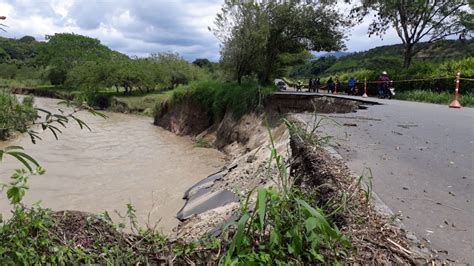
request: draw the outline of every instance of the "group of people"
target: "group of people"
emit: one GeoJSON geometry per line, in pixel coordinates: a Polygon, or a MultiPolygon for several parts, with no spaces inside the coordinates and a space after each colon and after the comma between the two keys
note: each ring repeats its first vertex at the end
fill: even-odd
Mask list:
{"type": "MultiPolygon", "coordinates": [[[[392,81],[390,79],[386,71],[383,71],[379,77],[377,83],[378,94],[379,98],[384,98],[386,97],[391,98],[394,94],[393,89],[389,88],[392,81]]],[[[325,88],[327,89],[327,93],[332,94],[339,91],[345,91],[337,75],[334,80],[330,77],[327,82],[325,88]]],[[[358,95],[358,85],[359,81],[354,77],[350,77],[347,82],[347,89],[346,91],[348,95],[358,95]]],[[[310,78],[308,84],[308,92],[314,92],[319,93],[320,88],[321,89],[325,87],[321,87],[321,82],[319,77],[315,78],[310,78]]],[[[296,88],[297,91],[302,91],[303,85],[301,81],[298,81],[296,88]]]]}
{"type": "MultiPolygon", "coordinates": [[[[331,94],[338,91],[342,91],[343,89],[342,85],[338,77],[336,76],[334,80],[330,77],[327,82],[326,85],[327,92],[331,94]]],[[[347,83],[348,85],[348,89],[347,93],[350,95],[356,95],[358,91],[357,86],[357,82],[358,82],[354,77],[350,77],[347,83]]],[[[312,81],[316,81],[317,87],[315,87],[317,91],[313,91],[315,92],[319,92],[320,84],[320,79],[318,78],[312,81]]],[[[311,84],[312,79],[310,79],[310,84],[311,84]]],[[[311,85],[310,86],[310,90],[308,91],[311,91],[311,85]]]]}
{"type": "Polygon", "coordinates": [[[319,76],[318,78],[314,79],[311,78],[309,79],[308,92],[315,92],[319,93],[319,91],[321,84],[319,76]]]}

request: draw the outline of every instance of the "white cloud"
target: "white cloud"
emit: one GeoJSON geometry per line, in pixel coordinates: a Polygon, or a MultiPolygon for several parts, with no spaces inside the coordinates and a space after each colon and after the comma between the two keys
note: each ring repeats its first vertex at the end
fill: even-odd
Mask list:
{"type": "MultiPolygon", "coordinates": [[[[106,45],[114,49],[132,56],[144,56],[154,52],[173,51],[178,52],[187,59],[192,60],[199,57],[204,57],[214,60],[218,60],[219,54],[219,42],[207,28],[213,25],[214,17],[219,10],[224,0],[139,0],[99,0],[95,1],[83,0],[7,0],[0,4],[0,12],[7,17],[7,37],[20,38],[25,35],[30,35],[40,40],[44,40],[45,35],[60,32],[72,32],[89,36],[99,39],[106,45]]],[[[383,40],[375,36],[369,38],[366,32],[370,21],[366,20],[348,32],[349,38],[347,44],[348,52],[366,50],[377,46],[391,44],[400,42],[394,31],[388,31],[383,40]]]]}

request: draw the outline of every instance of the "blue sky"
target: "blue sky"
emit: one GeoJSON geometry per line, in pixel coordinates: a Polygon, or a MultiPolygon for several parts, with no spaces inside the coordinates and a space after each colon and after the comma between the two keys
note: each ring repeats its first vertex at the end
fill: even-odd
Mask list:
{"type": "MultiPolygon", "coordinates": [[[[208,58],[216,62],[219,57],[219,41],[208,30],[208,26],[213,26],[215,14],[219,11],[224,0],[100,0],[93,1],[84,0],[1,0],[0,5],[0,15],[8,16],[5,22],[8,26],[7,33],[2,33],[2,36],[17,38],[27,35],[33,36],[39,40],[44,40],[44,36],[60,32],[72,32],[98,38],[104,44],[113,49],[132,56],[146,56],[152,53],[171,51],[180,53],[185,59],[208,58]]],[[[392,44],[400,42],[394,31],[388,31],[383,40],[378,37],[369,38],[366,33],[369,21],[367,20],[352,29],[347,31],[348,37],[346,44],[349,52],[366,50],[377,46],[392,44]]],[[[347,9],[341,5],[340,9],[347,9]]]]}

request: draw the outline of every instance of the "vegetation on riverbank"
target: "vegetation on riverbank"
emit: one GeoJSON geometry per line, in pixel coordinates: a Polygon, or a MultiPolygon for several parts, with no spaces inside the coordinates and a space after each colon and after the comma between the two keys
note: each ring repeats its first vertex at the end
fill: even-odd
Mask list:
{"type": "Polygon", "coordinates": [[[164,263],[187,264],[218,263],[225,265],[256,263],[260,264],[293,262],[302,264],[315,263],[359,263],[371,259],[375,262],[400,261],[409,262],[411,256],[397,255],[388,248],[383,248],[361,239],[361,235],[379,242],[380,228],[384,228],[384,235],[406,246],[403,235],[375,214],[370,204],[371,182],[363,183],[362,178],[354,179],[342,168],[333,169],[327,162],[332,159],[318,146],[321,142],[313,135],[295,123],[286,121],[292,136],[292,172],[288,171],[290,158],[285,158],[278,153],[272,142],[266,179],[275,181],[273,188],[258,188],[253,201],[253,192],[243,199],[238,221],[230,225],[218,238],[206,237],[187,242],[179,238],[172,240],[152,228],[138,227],[133,206],[129,205],[121,223],[113,223],[107,213],[91,214],[74,211],[55,212],[38,206],[27,207],[18,202],[13,203],[13,218],[0,221],[0,242],[5,243],[0,250],[0,260],[6,263],[73,264],[111,264],[164,263]],[[125,224],[129,225],[125,231],[125,224]]]}
{"type": "MultiPolygon", "coordinates": [[[[260,166],[268,174],[256,192],[250,191],[242,201],[237,221],[226,228],[218,239],[213,237],[187,242],[181,239],[171,240],[151,228],[138,228],[133,206],[128,205],[126,216],[132,233],[124,232],[124,223],[114,224],[106,212],[98,215],[75,212],[55,212],[36,206],[31,208],[22,204],[22,199],[27,192],[29,175],[45,174],[39,164],[19,147],[0,148],[0,156],[13,156],[23,165],[2,188],[13,207],[13,217],[7,220],[0,219],[0,260],[8,264],[115,264],[164,263],[189,264],[220,263],[226,265],[245,264],[300,264],[329,263],[416,264],[403,231],[389,225],[385,219],[375,212],[370,200],[372,191],[371,178],[363,182],[364,176],[354,180],[342,163],[329,156],[319,145],[314,129],[308,133],[293,122],[286,121],[290,133],[291,159],[278,154],[270,132],[270,158],[260,166]]],[[[33,85],[33,91],[78,100],[69,114],[32,108],[31,102],[19,103],[11,94],[0,99],[5,116],[0,133],[6,136],[12,131],[26,132],[36,117],[45,120],[34,123],[44,130],[50,130],[55,137],[68,122],[75,121],[82,128],[89,128],[73,114],[84,109],[97,114],[90,106],[130,112],[136,111],[149,113],[153,106],[158,113],[169,105],[182,106],[194,103],[206,110],[212,126],[230,114],[237,119],[248,113],[261,110],[265,96],[273,91],[272,79],[287,74],[290,67],[311,57],[309,51],[338,50],[344,48],[345,29],[352,24],[352,18],[342,16],[341,10],[333,2],[319,1],[303,3],[291,1],[282,4],[272,1],[238,3],[227,0],[215,22],[214,33],[222,41],[221,62],[216,66],[202,60],[193,65],[174,53],[152,54],[145,58],[131,58],[107,47],[96,39],[69,33],[57,33],[47,37],[47,42],[37,42],[27,35],[19,40],[0,40],[0,79],[3,86],[20,90],[33,85]]],[[[344,80],[353,75],[374,80],[383,67],[396,79],[429,78],[422,83],[406,83],[399,91],[415,88],[445,90],[451,86],[453,74],[459,70],[468,78],[473,67],[472,56],[459,61],[426,64],[414,62],[411,68],[403,69],[392,66],[399,62],[387,57],[360,67],[346,68],[360,65],[361,59],[341,65],[336,59],[318,63],[320,72],[325,67],[328,75],[337,75],[344,80]]],[[[441,31],[439,27],[452,12],[443,12],[445,17],[425,16],[428,11],[442,9],[419,7],[407,11],[422,13],[420,20],[430,18],[420,29],[432,23],[433,34],[441,31]]],[[[236,142],[238,132],[227,132],[230,146],[236,142]]],[[[379,19],[390,20],[389,12],[379,12],[379,19]]],[[[438,100],[433,96],[421,94],[420,99],[438,100]]],[[[36,132],[28,131],[33,141],[40,138],[36,132]]],[[[405,96],[412,99],[419,97],[415,94],[405,96]]],[[[375,90],[372,82],[368,92],[375,90]]],[[[185,122],[173,120],[174,125],[185,122]]],[[[205,140],[197,144],[205,147],[205,140]]],[[[385,7],[377,4],[370,8],[385,7]]]]}
{"type": "MultiPolygon", "coordinates": [[[[192,101],[209,110],[209,117],[215,121],[220,121],[227,112],[231,112],[236,119],[247,113],[254,111],[258,108],[263,108],[263,101],[266,96],[276,89],[272,86],[261,86],[255,83],[250,83],[239,85],[235,83],[226,83],[215,81],[204,80],[191,83],[187,85],[182,85],[173,90],[168,104],[181,104],[188,101],[192,101]]],[[[161,106],[158,103],[157,110],[158,112],[161,106]]]]}
{"type": "Polygon", "coordinates": [[[26,132],[31,124],[36,118],[37,113],[33,106],[33,97],[26,97],[21,100],[23,101],[18,100],[16,97],[1,91],[0,92],[0,140],[4,140],[9,137],[12,132],[17,131],[22,132],[26,132]]]}

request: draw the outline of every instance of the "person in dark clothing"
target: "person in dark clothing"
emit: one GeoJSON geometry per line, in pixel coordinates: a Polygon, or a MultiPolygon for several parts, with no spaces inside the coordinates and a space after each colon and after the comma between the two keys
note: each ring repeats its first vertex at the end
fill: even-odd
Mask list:
{"type": "Polygon", "coordinates": [[[312,78],[310,78],[308,84],[308,92],[311,92],[313,88],[313,82],[314,82],[312,78]]]}
{"type": "Polygon", "coordinates": [[[319,89],[321,84],[320,82],[320,78],[319,77],[317,78],[312,82],[314,82],[313,87],[313,92],[315,92],[319,93],[319,89]]]}
{"type": "Polygon", "coordinates": [[[381,75],[379,76],[378,81],[378,88],[379,98],[384,98],[388,95],[386,95],[386,91],[390,82],[390,79],[386,71],[383,71],[381,75]]]}
{"type": "Polygon", "coordinates": [[[334,83],[332,79],[332,78],[331,76],[327,82],[327,89],[329,94],[332,94],[334,87],[334,83]]]}
{"type": "Polygon", "coordinates": [[[352,77],[350,77],[348,81],[349,96],[350,95],[355,95],[355,88],[356,80],[352,77]]]}

